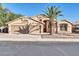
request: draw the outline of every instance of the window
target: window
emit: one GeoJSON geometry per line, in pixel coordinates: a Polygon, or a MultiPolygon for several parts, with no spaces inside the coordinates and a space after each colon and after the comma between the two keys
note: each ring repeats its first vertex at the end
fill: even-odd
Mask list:
{"type": "Polygon", "coordinates": [[[79,25],[76,25],[76,28],[79,29],[79,25]]]}
{"type": "Polygon", "coordinates": [[[63,31],[67,31],[67,24],[60,24],[60,30],[63,31]]]}

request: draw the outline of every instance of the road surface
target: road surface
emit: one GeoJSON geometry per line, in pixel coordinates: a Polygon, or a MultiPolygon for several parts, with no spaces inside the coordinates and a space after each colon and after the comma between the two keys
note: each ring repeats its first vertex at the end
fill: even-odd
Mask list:
{"type": "Polygon", "coordinates": [[[69,42],[68,43],[66,42],[60,43],[62,42],[58,43],[60,42],[0,42],[0,56],[79,56],[79,43],[77,42],[74,43],[73,41],[73,43],[69,42]]]}

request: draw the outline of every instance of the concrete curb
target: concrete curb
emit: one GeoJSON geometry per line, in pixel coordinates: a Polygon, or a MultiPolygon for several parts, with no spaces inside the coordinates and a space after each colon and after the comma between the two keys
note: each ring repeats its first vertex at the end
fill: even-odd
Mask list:
{"type": "Polygon", "coordinates": [[[37,38],[39,39],[34,38],[36,39],[30,38],[26,39],[18,38],[15,39],[11,38],[0,38],[0,41],[26,41],[39,42],[79,42],[79,39],[43,39],[37,38]]]}

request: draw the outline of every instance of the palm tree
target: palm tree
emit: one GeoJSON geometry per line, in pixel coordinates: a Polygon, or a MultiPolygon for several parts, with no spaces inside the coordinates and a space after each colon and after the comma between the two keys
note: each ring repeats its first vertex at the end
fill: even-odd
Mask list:
{"type": "Polygon", "coordinates": [[[50,34],[51,34],[55,33],[55,29],[54,31],[56,25],[56,33],[57,33],[57,21],[55,19],[57,19],[57,16],[62,16],[61,12],[58,7],[54,6],[50,6],[52,7],[48,7],[46,12],[44,13],[46,17],[47,17],[51,20],[49,21],[50,23],[50,34]],[[55,20],[56,22],[56,23],[55,25],[55,20]]]}

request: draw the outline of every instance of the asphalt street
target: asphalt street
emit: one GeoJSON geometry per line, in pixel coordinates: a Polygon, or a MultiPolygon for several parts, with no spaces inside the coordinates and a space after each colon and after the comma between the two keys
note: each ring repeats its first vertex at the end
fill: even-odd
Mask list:
{"type": "Polygon", "coordinates": [[[0,56],[79,56],[79,43],[77,42],[71,42],[73,43],[69,42],[68,43],[66,42],[62,42],[64,43],[60,42],[14,42],[16,41],[12,42],[7,42],[9,41],[6,42],[2,42],[1,40],[0,45],[0,56]]]}

